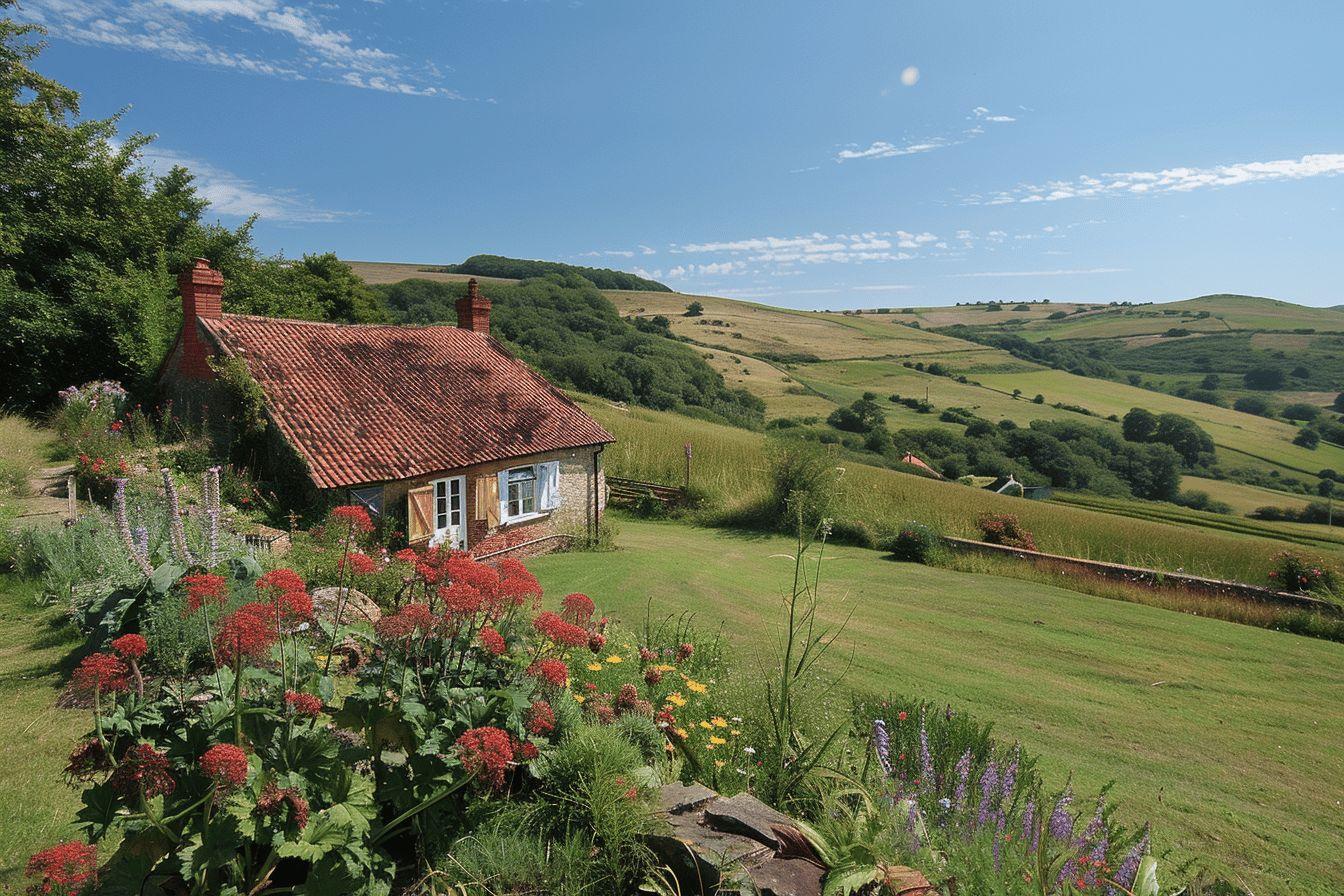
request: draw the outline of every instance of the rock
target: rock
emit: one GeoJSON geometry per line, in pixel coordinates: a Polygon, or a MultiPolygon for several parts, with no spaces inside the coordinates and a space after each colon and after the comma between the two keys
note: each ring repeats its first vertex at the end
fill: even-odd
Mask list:
{"type": "Polygon", "coordinates": [[[687,785],[674,783],[663,786],[660,791],[660,810],[665,813],[681,813],[691,809],[702,807],[705,803],[718,798],[717,793],[698,783],[687,785]]]}
{"type": "Polygon", "coordinates": [[[346,624],[363,622],[373,626],[381,619],[381,610],[375,602],[360,591],[350,588],[343,589],[333,586],[315,589],[312,593],[312,597],[315,613],[322,619],[332,623],[338,608],[342,592],[346,592],[345,606],[343,612],[343,620],[346,624]]]}
{"type": "Polygon", "coordinates": [[[779,826],[788,827],[792,825],[791,819],[747,793],[740,793],[732,797],[716,799],[705,808],[705,822],[716,830],[747,836],[776,851],[780,849],[780,842],[772,828],[779,826]]]}
{"type": "Polygon", "coordinates": [[[826,869],[805,859],[772,856],[746,871],[761,896],[802,896],[821,893],[826,869]]]}
{"type": "Polygon", "coordinates": [[[905,866],[889,866],[886,870],[886,887],[889,892],[902,896],[936,896],[937,892],[922,873],[912,868],[905,866]]]}

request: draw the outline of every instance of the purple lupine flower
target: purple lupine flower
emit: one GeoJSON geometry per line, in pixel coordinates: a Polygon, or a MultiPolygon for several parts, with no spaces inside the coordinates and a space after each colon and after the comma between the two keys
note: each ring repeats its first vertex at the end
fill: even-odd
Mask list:
{"type": "Polygon", "coordinates": [[[884,720],[876,718],[873,722],[873,741],[877,758],[885,776],[891,776],[892,768],[890,761],[890,740],[884,720]]]}
{"type": "Polygon", "coordinates": [[[999,812],[997,815],[997,822],[995,835],[993,841],[993,859],[996,872],[1002,872],[1001,853],[1001,849],[1003,841],[1003,835],[1006,823],[1006,819],[1003,813],[999,812]]]}
{"type": "Polygon", "coordinates": [[[114,497],[114,519],[117,532],[130,558],[138,567],[145,576],[152,576],[153,570],[147,559],[137,548],[129,523],[126,505],[126,487],[129,481],[123,477],[115,480],[116,489],[114,497]]]}
{"type": "Polygon", "coordinates": [[[1105,801],[1102,796],[1098,801],[1094,815],[1082,833],[1079,842],[1080,847],[1094,842],[1103,829],[1105,801]]]}
{"type": "Polygon", "coordinates": [[[185,532],[182,521],[180,504],[177,490],[169,468],[163,467],[161,473],[168,504],[170,540],[179,560],[186,565],[192,565],[185,532]]]}
{"type": "Polygon", "coordinates": [[[978,809],[976,827],[983,827],[988,823],[994,797],[998,790],[999,778],[998,767],[996,763],[992,761],[986,766],[981,779],[981,799],[978,809]]]}
{"type": "Polygon", "coordinates": [[[1039,828],[1036,823],[1036,804],[1034,799],[1029,799],[1024,809],[1022,821],[1022,840],[1030,844],[1029,852],[1034,853],[1039,845],[1039,828]]]}
{"type": "Polygon", "coordinates": [[[921,714],[920,734],[921,764],[921,780],[927,789],[935,787],[933,764],[930,751],[927,731],[923,714],[921,714]]]}
{"type": "Polygon", "coordinates": [[[1088,857],[1089,861],[1084,872],[1083,878],[1088,887],[1095,887],[1099,882],[1100,869],[1104,866],[1108,850],[1108,838],[1103,834],[1090,851],[1088,857]]]}
{"type": "MultiPolygon", "coordinates": [[[[1126,890],[1132,889],[1141,861],[1148,850],[1150,838],[1149,831],[1145,828],[1144,834],[1128,853],[1114,876],[1114,881],[1126,890]]],[[[1121,896],[1121,892],[1112,886],[1107,889],[1107,896],[1121,896]]]]}
{"type": "Polygon", "coordinates": [[[969,778],[971,758],[971,752],[968,748],[959,760],[956,767],[957,782],[953,800],[956,809],[960,810],[965,807],[969,778]]]}
{"type": "Polygon", "coordinates": [[[1007,805],[1013,798],[1019,766],[1020,749],[1015,748],[1013,757],[1005,770],[1002,780],[1001,792],[1002,802],[1007,805]]]}
{"type": "Polygon", "coordinates": [[[1071,839],[1074,824],[1074,820],[1068,810],[1073,798],[1070,792],[1066,790],[1060,797],[1051,814],[1047,825],[1050,836],[1054,839],[1060,841],[1067,841],[1071,839]]]}

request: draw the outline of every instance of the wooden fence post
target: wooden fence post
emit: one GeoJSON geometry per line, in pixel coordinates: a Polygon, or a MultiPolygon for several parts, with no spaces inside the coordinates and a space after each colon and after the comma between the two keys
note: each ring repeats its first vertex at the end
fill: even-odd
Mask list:
{"type": "Polygon", "coordinates": [[[77,499],[78,501],[76,479],[74,475],[68,475],[67,481],[68,518],[72,521],[77,521],[77,499]]]}
{"type": "Polygon", "coordinates": [[[685,470],[684,487],[689,490],[691,483],[692,445],[690,442],[686,442],[684,447],[685,451],[685,470]]]}

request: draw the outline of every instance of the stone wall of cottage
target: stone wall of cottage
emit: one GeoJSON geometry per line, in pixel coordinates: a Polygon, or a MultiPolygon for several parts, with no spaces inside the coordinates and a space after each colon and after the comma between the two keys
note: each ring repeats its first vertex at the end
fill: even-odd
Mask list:
{"type": "Polygon", "coordinates": [[[384,513],[404,531],[407,524],[407,496],[410,490],[447,477],[465,476],[464,504],[468,530],[468,549],[475,550],[484,543],[494,550],[553,534],[583,535],[594,526],[595,500],[597,520],[605,508],[605,475],[596,448],[588,447],[549,452],[471,466],[384,484],[384,513]],[[526,522],[489,527],[487,519],[476,519],[476,491],[478,480],[492,478],[502,471],[523,465],[559,461],[559,506],[553,512],[526,522]]]}

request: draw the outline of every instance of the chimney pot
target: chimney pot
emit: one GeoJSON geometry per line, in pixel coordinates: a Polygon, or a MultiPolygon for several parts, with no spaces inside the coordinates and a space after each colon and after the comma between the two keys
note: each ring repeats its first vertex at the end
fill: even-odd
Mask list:
{"type": "Polygon", "coordinates": [[[219,319],[222,315],[221,299],[224,279],[218,271],[212,268],[208,259],[196,258],[192,265],[181,272],[178,277],[178,284],[183,306],[182,351],[180,370],[184,376],[197,379],[210,379],[213,374],[207,362],[210,352],[200,334],[198,321],[202,319],[219,319]]]}
{"type": "Polygon", "coordinates": [[[468,280],[466,294],[456,302],[456,309],[458,317],[458,327],[489,335],[491,301],[480,294],[477,280],[472,278],[468,280]]]}

